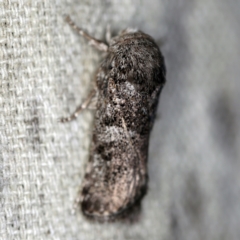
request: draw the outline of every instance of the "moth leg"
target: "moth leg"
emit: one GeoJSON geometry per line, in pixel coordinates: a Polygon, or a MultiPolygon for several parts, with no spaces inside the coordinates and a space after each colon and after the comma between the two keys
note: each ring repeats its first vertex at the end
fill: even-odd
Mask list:
{"type": "Polygon", "coordinates": [[[74,23],[68,15],[66,18],[66,20],[71,27],[79,34],[89,41],[89,44],[93,46],[97,49],[101,51],[103,51],[107,52],[108,48],[108,45],[104,43],[104,42],[93,37],[89,35],[74,23]]]}
{"type": "Polygon", "coordinates": [[[89,105],[91,105],[93,99],[97,99],[95,98],[94,98],[96,94],[96,90],[92,90],[85,101],[79,106],[76,109],[69,117],[65,117],[64,119],[64,117],[60,119],[60,122],[64,123],[69,122],[77,118],[77,117],[81,112],[83,110],[89,107],[89,105]]]}
{"type": "Polygon", "coordinates": [[[96,109],[98,98],[97,94],[93,96],[87,108],[91,110],[96,110],[96,109]]]}

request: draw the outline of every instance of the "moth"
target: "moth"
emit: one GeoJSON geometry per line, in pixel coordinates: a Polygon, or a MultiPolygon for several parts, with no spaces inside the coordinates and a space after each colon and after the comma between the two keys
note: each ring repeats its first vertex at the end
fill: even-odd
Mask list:
{"type": "Polygon", "coordinates": [[[163,57],[157,45],[151,36],[135,29],[127,29],[120,32],[117,36],[110,38],[108,44],[94,38],[75,25],[71,19],[67,17],[67,22],[81,35],[89,41],[90,45],[101,51],[105,52],[105,57],[97,71],[95,80],[96,86],[90,93],[86,100],[82,103],[70,117],[61,119],[62,123],[75,119],[82,110],[87,108],[94,102],[96,102],[96,108],[92,141],[90,152],[90,157],[86,167],[86,171],[81,192],[79,198],[79,202],[84,215],[93,219],[104,220],[112,220],[116,219],[133,207],[136,203],[140,201],[146,192],[148,179],[147,167],[149,136],[154,122],[160,93],[165,83],[166,70],[163,57]]]}

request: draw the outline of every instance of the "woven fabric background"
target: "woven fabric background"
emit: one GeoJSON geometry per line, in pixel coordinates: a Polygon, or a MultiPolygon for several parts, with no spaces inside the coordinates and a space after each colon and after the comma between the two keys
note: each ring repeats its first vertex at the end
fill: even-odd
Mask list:
{"type": "Polygon", "coordinates": [[[182,0],[178,1],[170,0],[89,0],[2,0],[0,6],[0,239],[70,239],[91,240],[96,239],[107,240],[111,239],[122,240],[165,240],[240,239],[240,82],[239,78],[240,74],[240,2],[236,0],[182,0]],[[149,154],[149,192],[142,202],[142,211],[140,221],[131,225],[122,223],[100,224],[89,222],[79,212],[72,216],[73,204],[82,181],[91,135],[93,112],[87,110],[80,115],[77,120],[67,124],[57,123],[59,117],[69,115],[86,97],[92,86],[95,72],[102,56],[73,31],[64,20],[64,14],[70,15],[78,25],[95,37],[103,39],[109,22],[114,33],[127,27],[136,27],[153,36],[159,44],[165,57],[167,68],[167,82],[162,94],[157,117],[151,136],[149,154]]]}

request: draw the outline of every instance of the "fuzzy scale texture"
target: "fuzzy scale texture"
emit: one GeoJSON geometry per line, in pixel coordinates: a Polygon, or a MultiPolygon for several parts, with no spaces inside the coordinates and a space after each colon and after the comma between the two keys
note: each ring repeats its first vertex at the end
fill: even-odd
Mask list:
{"type": "Polygon", "coordinates": [[[165,67],[163,59],[158,47],[151,37],[139,31],[127,29],[118,36],[111,40],[107,53],[96,76],[96,81],[98,97],[97,108],[94,121],[92,144],[89,163],[88,163],[82,191],[82,210],[85,215],[97,218],[113,218],[133,205],[145,194],[147,186],[147,162],[149,135],[155,118],[160,92],[165,82],[165,67]]]}
{"type": "Polygon", "coordinates": [[[113,240],[219,240],[223,239],[240,240],[240,173],[240,64],[240,5],[238,0],[182,0],[178,1],[172,0],[50,0],[2,0],[0,4],[0,239],[7,240],[34,239],[113,240]],[[58,119],[71,113],[86,98],[93,87],[94,76],[103,58],[100,53],[90,47],[84,39],[78,36],[64,20],[64,14],[70,15],[76,24],[98,39],[103,39],[109,23],[113,34],[130,27],[139,29],[153,37],[163,53],[167,71],[167,82],[163,89],[149,143],[148,162],[148,194],[141,200],[142,208],[139,221],[133,224],[127,224],[118,222],[103,224],[88,221],[82,214],[80,209],[73,215],[72,210],[79,188],[83,183],[85,171],[89,158],[89,150],[92,138],[94,112],[86,110],[74,121],[68,124],[59,124],[58,119]]]}

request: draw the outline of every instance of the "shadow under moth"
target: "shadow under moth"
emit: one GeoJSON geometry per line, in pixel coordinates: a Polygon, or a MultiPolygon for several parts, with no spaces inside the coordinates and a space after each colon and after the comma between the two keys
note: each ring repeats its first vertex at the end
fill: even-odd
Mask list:
{"type": "Polygon", "coordinates": [[[149,137],[154,121],[160,93],[165,83],[165,79],[166,71],[163,57],[157,45],[152,37],[140,31],[133,29],[127,29],[122,31],[115,37],[108,37],[108,44],[94,38],[75,25],[71,19],[67,16],[66,20],[77,32],[88,40],[90,44],[99,50],[106,53],[105,57],[97,71],[95,82],[95,87],[90,93],[86,100],[81,104],[71,116],[61,119],[62,122],[67,122],[75,119],[82,110],[87,108],[94,103],[96,108],[90,156],[87,166],[82,188],[78,201],[85,216],[101,221],[105,221],[114,220],[130,210],[136,203],[140,201],[146,192],[148,179],[147,168],[147,164],[149,137]]]}

